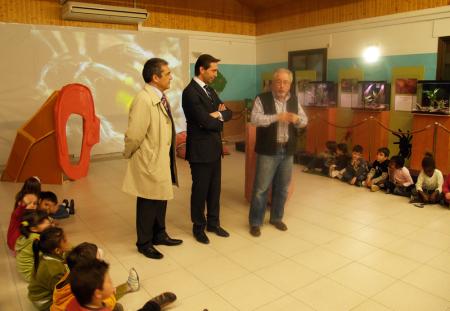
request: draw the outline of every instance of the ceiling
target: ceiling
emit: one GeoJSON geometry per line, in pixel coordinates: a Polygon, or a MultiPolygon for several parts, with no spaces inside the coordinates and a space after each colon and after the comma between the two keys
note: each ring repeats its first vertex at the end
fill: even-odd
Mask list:
{"type": "Polygon", "coordinates": [[[294,2],[296,0],[236,0],[240,3],[246,6],[255,11],[261,10],[268,9],[285,4],[290,2],[294,2]]]}

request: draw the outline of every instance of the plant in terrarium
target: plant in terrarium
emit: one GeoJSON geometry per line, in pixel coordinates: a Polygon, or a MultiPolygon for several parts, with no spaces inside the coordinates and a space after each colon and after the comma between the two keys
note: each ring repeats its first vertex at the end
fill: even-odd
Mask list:
{"type": "MultiPolygon", "coordinates": [[[[428,109],[427,110],[431,112],[438,112],[447,109],[449,105],[448,104],[448,100],[442,99],[440,95],[440,88],[436,88],[432,90],[427,90],[423,91],[423,92],[427,98],[429,105],[428,109]]],[[[425,107],[421,106],[420,107],[423,111],[424,110],[423,108],[425,107]]]]}

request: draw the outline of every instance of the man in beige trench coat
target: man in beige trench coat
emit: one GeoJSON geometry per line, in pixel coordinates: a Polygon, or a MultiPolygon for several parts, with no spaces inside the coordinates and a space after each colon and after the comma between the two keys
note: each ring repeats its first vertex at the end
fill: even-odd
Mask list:
{"type": "Polygon", "coordinates": [[[173,184],[177,184],[177,180],[175,156],[175,130],[169,104],[164,94],[165,90],[169,89],[172,78],[167,61],[159,58],[152,58],[145,63],[142,74],[145,82],[144,89],[140,91],[134,99],[129,112],[128,128],[125,137],[125,145],[124,156],[129,159],[122,189],[126,193],[137,196],[136,213],[137,247],[139,252],[149,258],[160,259],[164,256],[153,245],[165,245],[172,246],[181,244],[182,240],[170,238],[166,232],[165,223],[167,200],[173,199],[173,184]]]}

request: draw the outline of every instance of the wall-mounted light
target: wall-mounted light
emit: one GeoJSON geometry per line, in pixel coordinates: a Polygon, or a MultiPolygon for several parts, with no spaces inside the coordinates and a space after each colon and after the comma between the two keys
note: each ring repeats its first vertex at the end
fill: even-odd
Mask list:
{"type": "Polygon", "coordinates": [[[363,59],[364,59],[366,63],[373,63],[377,62],[381,54],[380,49],[378,46],[373,45],[368,47],[363,51],[363,59]]]}

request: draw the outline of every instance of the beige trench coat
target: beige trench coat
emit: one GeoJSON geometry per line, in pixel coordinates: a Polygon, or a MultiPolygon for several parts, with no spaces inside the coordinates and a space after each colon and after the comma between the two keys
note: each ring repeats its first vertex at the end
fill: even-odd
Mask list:
{"type": "Polygon", "coordinates": [[[146,84],[143,90],[138,93],[133,102],[130,108],[128,124],[128,128],[125,136],[125,142],[124,157],[129,159],[122,189],[126,193],[148,199],[159,200],[168,200],[173,198],[173,183],[177,184],[177,180],[175,162],[175,135],[173,123],[162,104],[161,100],[150,85],[146,84]]]}

